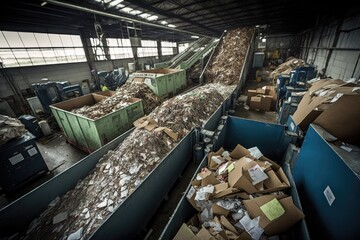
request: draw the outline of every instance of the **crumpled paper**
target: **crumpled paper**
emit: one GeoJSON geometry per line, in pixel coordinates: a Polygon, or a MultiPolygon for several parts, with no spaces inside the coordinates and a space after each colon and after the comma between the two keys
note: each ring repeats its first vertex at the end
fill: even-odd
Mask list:
{"type": "Polygon", "coordinates": [[[178,133],[180,138],[176,141],[168,136],[164,131],[150,131],[144,128],[136,129],[114,150],[109,152],[103,157],[92,171],[71,190],[52,203],[50,207],[34,220],[27,231],[29,239],[41,239],[44,235],[49,239],[63,239],[82,228],[82,238],[87,239],[104,221],[141,183],[175,145],[194,127],[203,124],[222,103],[225,99],[217,90],[215,85],[210,84],[198,88],[190,92],[175,97],[164,102],[148,116],[153,119],[162,127],[167,127],[178,133]],[[69,213],[66,219],[56,224],[52,222],[54,216],[63,212],[69,213]]]}
{"type": "Polygon", "coordinates": [[[25,127],[18,119],[9,117],[10,116],[2,115],[0,113],[0,144],[3,144],[12,139],[22,136],[26,131],[25,127]]]}
{"type": "Polygon", "coordinates": [[[246,55],[252,36],[254,32],[254,28],[244,27],[228,31],[217,51],[214,55],[205,72],[205,81],[210,82],[221,83],[227,85],[236,85],[239,81],[240,75],[245,59],[246,55]]]}
{"type": "Polygon", "coordinates": [[[296,68],[300,66],[304,66],[306,65],[304,60],[291,57],[289,57],[286,62],[285,62],[281,64],[274,70],[270,73],[270,78],[274,80],[276,80],[280,74],[290,74],[291,71],[296,68]]]}
{"type": "Polygon", "coordinates": [[[143,100],[143,106],[145,114],[149,114],[153,109],[160,105],[162,101],[146,84],[142,83],[130,82],[126,82],[124,85],[117,89],[115,95],[114,95],[102,100],[94,105],[90,106],[84,106],[81,108],[72,110],[73,113],[79,114],[87,117],[91,119],[97,119],[121,108],[129,105],[132,103],[131,100],[133,98],[138,98],[143,100]]]}

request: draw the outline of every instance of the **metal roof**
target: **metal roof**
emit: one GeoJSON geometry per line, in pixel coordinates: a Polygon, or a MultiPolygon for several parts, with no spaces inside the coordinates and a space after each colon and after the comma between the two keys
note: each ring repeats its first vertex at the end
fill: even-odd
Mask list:
{"type": "Polygon", "coordinates": [[[298,33],[315,25],[319,14],[327,14],[340,15],[350,7],[345,3],[330,8],[321,1],[316,2],[308,0],[299,1],[283,0],[202,0],[195,1],[191,0],[103,0],[27,0],[6,0],[1,2],[0,15],[0,30],[7,30],[51,32],[66,33],[77,32],[81,30],[90,35],[94,35],[94,21],[99,22],[107,35],[117,37],[128,36],[128,28],[131,36],[134,26],[137,30],[137,34],[144,38],[182,41],[189,40],[191,35],[202,35],[219,37],[224,29],[231,29],[243,26],[266,26],[267,32],[271,34],[286,33],[298,33]],[[57,4],[58,2],[77,6],[77,9],[57,4]],[[112,15],[134,19],[134,21],[116,18],[112,15]],[[89,11],[84,11],[84,9],[101,12],[106,14],[100,14],[89,11]],[[166,29],[156,28],[156,24],[167,28],[166,29]]]}

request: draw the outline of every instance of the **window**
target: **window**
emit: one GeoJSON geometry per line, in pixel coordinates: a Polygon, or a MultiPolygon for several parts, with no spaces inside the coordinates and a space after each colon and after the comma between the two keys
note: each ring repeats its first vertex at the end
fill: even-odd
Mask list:
{"type": "Polygon", "coordinates": [[[190,44],[188,43],[181,43],[183,44],[179,44],[179,52],[181,53],[182,52],[189,47],[190,44]]]}
{"type": "MultiPolygon", "coordinates": [[[[131,58],[133,57],[133,53],[131,47],[130,40],[128,39],[112,38],[108,38],[106,39],[109,52],[111,60],[112,59],[122,59],[131,58]]],[[[96,38],[91,38],[90,41],[92,46],[92,50],[94,54],[96,60],[106,60],[106,58],[104,48],[102,42],[98,41],[100,40],[96,38]]]]}
{"type": "Polygon", "coordinates": [[[163,56],[168,55],[173,55],[174,53],[174,49],[172,48],[176,47],[176,42],[174,42],[162,41],[161,44],[161,48],[162,54],[163,56]]]}
{"type": "Polygon", "coordinates": [[[138,53],[138,57],[143,57],[158,56],[157,41],[149,40],[141,40],[141,43],[142,47],[138,47],[137,49],[138,53]]]}
{"type": "Polygon", "coordinates": [[[20,32],[4,31],[0,31],[0,60],[4,65],[6,67],[31,66],[35,65],[54,64],[76,62],[82,62],[86,61],[85,55],[81,40],[79,35],[50,34],[44,33],[20,32]]]}

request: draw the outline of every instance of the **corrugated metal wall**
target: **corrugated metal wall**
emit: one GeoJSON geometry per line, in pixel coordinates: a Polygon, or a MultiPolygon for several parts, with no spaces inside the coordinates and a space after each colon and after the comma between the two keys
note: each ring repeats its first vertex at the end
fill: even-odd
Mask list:
{"type": "Polygon", "coordinates": [[[360,74],[359,58],[360,56],[360,14],[356,14],[342,19],[337,19],[318,26],[315,30],[304,32],[306,33],[301,34],[301,46],[302,48],[300,57],[308,62],[317,66],[318,71],[325,70],[325,75],[335,78],[346,80],[352,77],[359,78],[360,74]]]}

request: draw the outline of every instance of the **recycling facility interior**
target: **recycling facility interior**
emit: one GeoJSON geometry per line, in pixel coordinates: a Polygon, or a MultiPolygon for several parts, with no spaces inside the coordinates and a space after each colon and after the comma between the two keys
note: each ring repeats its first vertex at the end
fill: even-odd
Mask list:
{"type": "Polygon", "coordinates": [[[360,193],[360,6],[347,0],[339,6],[328,6],[327,2],[256,1],[132,0],[51,0],[11,1],[5,0],[0,10],[0,239],[179,239],[357,239],[359,235],[360,207],[357,203],[360,193]]]}

